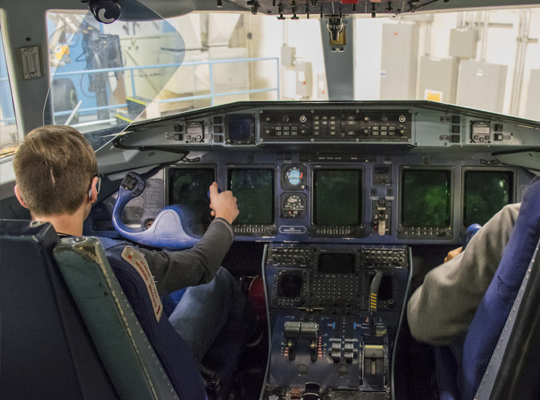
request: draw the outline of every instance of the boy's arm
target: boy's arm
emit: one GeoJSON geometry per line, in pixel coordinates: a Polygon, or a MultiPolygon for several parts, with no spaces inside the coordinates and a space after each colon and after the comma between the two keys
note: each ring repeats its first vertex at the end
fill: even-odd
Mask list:
{"type": "Polygon", "coordinates": [[[213,279],[231,245],[234,240],[234,232],[231,225],[238,215],[237,200],[230,191],[219,192],[217,183],[213,182],[209,189],[211,215],[216,218],[210,225],[207,231],[199,243],[191,249],[178,252],[165,252],[141,250],[145,256],[155,280],[157,281],[156,286],[161,296],[186,287],[207,283],[213,279]]]}
{"type": "Polygon", "coordinates": [[[139,248],[140,252],[144,254],[155,280],[160,295],[164,295],[186,287],[199,285],[210,282],[214,277],[234,239],[234,234],[231,225],[224,218],[216,218],[210,225],[207,231],[199,243],[191,249],[182,251],[172,252],[156,251],[139,248]]]}

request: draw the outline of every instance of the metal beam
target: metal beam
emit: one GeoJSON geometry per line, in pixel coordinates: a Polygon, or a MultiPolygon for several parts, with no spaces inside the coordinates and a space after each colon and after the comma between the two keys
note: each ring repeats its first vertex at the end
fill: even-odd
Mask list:
{"type": "Polygon", "coordinates": [[[346,45],[342,46],[331,45],[330,40],[329,32],[327,28],[328,19],[322,18],[320,22],[323,50],[329,100],[354,100],[354,44],[355,38],[354,19],[350,18],[344,18],[343,22],[345,26],[346,36],[346,45]]]}

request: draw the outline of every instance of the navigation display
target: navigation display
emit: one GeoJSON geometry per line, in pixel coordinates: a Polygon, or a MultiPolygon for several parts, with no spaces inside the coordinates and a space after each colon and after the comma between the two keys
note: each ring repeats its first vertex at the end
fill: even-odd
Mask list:
{"type": "Polygon", "coordinates": [[[274,223],[274,171],[271,169],[231,169],[229,172],[229,188],[237,199],[237,205],[240,213],[235,222],[237,224],[257,224],[268,225],[274,223]]]}
{"type": "Polygon", "coordinates": [[[214,182],[214,169],[171,168],[169,171],[168,183],[169,187],[169,193],[168,205],[179,204],[189,207],[194,212],[194,229],[196,234],[200,234],[204,231],[211,221],[210,208],[209,209],[210,202],[208,195],[209,186],[214,182]]]}
{"type": "Polygon", "coordinates": [[[357,169],[353,170],[332,169],[330,170],[316,170],[314,177],[314,210],[313,221],[315,225],[325,225],[344,226],[361,225],[362,195],[362,171],[357,169]]]}
{"type": "Polygon", "coordinates": [[[451,226],[451,171],[447,170],[412,170],[404,169],[402,177],[401,210],[401,224],[406,227],[432,227],[443,228],[451,226]]]}
{"type": "Polygon", "coordinates": [[[354,273],[355,267],[355,258],[354,254],[328,253],[324,253],[319,255],[319,263],[318,272],[323,273],[331,273],[350,274],[354,273]]]}
{"type": "Polygon", "coordinates": [[[466,227],[474,223],[482,225],[486,223],[494,215],[506,205],[513,201],[513,172],[509,171],[465,171],[464,201],[464,218],[463,222],[466,227]]]}

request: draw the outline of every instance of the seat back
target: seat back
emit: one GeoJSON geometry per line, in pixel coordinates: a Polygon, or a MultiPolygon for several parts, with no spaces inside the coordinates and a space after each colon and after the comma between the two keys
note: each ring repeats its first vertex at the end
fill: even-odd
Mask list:
{"type": "MultiPolygon", "coordinates": [[[[165,371],[108,263],[99,241],[94,238],[65,238],[60,241],[50,224],[25,221],[5,221],[0,221],[0,308],[1,312],[0,359],[0,399],[22,399],[143,400],[205,399],[205,395],[194,397],[178,396],[165,371]]],[[[185,385],[194,385],[193,381],[188,380],[185,385]]]]}
{"type": "MultiPolygon", "coordinates": [[[[147,286],[143,277],[147,274],[152,275],[146,267],[141,267],[138,261],[131,265],[123,256],[124,251],[130,243],[106,238],[99,238],[107,257],[103,262],[109,262],[112,269],[131,305],[137,318],[148,337],[149,342],[153,347],[155,352],[181,400],[202,400],[206,399],[205,385],[191,351],[185,342],[174,329],[163,312],[161,303],[156,294],[154,303],[150,298],[147,286]]],[[[99,242],[95,237],[86,239],[92,243],[99,242]]]]}
{"type": "Polygon", "coordinates": [[[47,398],[54,399],[114,400],[120,399],[97,352],[92,340],[77,308],[52,257],[52,250],[60,241],[50,224],[26,221],[0,220],[0,386],[0,398],[34,400],[47,398]]]}
{"type": "MultiPolygon", "coordinates": [[[[175,400],[188,398],[177,393],[152,345],[138,319],[139,315],[131,305],[108,262],[100,242],[97,238],[71,237],[63,239],[53,250],[54,257],[79,309],[99,353],[119,394],[123,400],[175,400]]],[[[142,301],[148,297],[147,290],[138,292],[138,296],[142,301]]],[[[205,397],[192,397],[193,400],[203,399],[205,397]]]]}
{"type": "Polygon", "coordinates": [[[524,278],[494,353],[474,399],[483,400],[505,400],[509,399],[530,400],[536,400],[540,391],[540,375],[537,368],[537,363],[540,358],[540,314],[537,309],[540,302],[540,240],[535,253],[524,278]]]}
{"type": "MultiPolygon", "coordinates": [[[[459,368],[458,362],[451,347],[446,346],[434,346],[435,368],[435,374],[440,400],[460,400],[461,396],[460,395],[457,379],[459,368]]],[[[464,240],[462,248],[464,252],[470,241],[476,234],[481,229],[481,225],[474,223],[468,227],[464,240]]]]}
{"type": "Polygon", "coordinates": [[[540,239],[540,180],[536,180],[528,188],[525,194],[516,223],[496,273],[477,311],[466,336],[463,351],[463,356],[459,378],[459,385],[463,400],[473,399],[501,335],[505,323],[509,315],[527,270],[535,252],[537,244],[540,239]]]}
{"type": "Polygon", "coordinates": [[[440,400],[460,400],[460,395],[457,380],[459,368],[458,362],[451,348],[447,346],[435,346],[433,349],[435,361],[435,377],[440,400]]]}

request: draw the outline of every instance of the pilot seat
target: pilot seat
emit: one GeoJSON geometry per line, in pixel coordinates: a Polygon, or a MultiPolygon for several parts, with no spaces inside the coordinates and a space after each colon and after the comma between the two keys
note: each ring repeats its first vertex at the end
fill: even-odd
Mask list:
{"type": "Polygon", "coordinates": [[[71,237],[60,240],[49,223],[3,220],[0,225],[0,268],[1,352],[0,397],[7,399],[17,398],[32,399],[52,398],[63,399],[142,399],[179,399],[190,400],[207,399],[204,380],[187,346],[169,323],[165,315],[158,319],[148,296],[139,296],[147,292],[141,276],[135,269],[123,271],[115,276],[105,256],[100,242],[97,238],[71,237]],[[130,304],[125,296],[136,292],[140,301],[130,304]]]}
{"type": "Polygon", "coordinates": [[[536,399],[540,390],[538,374],[531,370],[531,356],[540,352],[539,339],[539,315],[531,308],[532,302],[540,296],[540,286],[534,283],[534,279],[538,280],[539,270],[538,250],[540,242],[540,181],[537,177],[527,189],[513,230],[496,273],[470,325],[464,342],[461,363],[458,364],[449,348],[436,348],[437,378],[441,400],[503,399],[536,399]],[[528,382],[526,386],[519,384],[528,382]]]}

